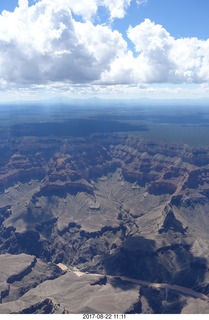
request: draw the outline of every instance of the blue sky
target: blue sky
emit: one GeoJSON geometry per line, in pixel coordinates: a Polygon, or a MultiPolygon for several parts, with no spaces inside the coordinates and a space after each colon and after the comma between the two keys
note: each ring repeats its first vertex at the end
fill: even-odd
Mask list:
{"type": "MultiPolygon", "coordinates": [[[[113,27],[120,30],[121,32],[125,33],[129,24],[134,25],[138,24],[147,18],[148,18],[162,25],[175,37],[197,37],[201,39],[208,39],[209,35],[208,27],[209,23],[209,1],[207,0],[150,0],[139,6],[135,1],[133,1],[127,11],[126,16],[122,19],[117,19],[113,23],[113,27]]],[[[0,11],[5,10],[13,11],[18,5],[18,0],[0,0],[0,11]]],[[[29,5],[34,5],[35,0],[29,0],[29,5]]],[[[108,15],[103,13],[103,16],[108,17],[108,15]]],[[[106,22],[103,18],[102,22],[106,22]]]]}
{"type": "Polygon", "coordinates": [[[36,1],[18,0],[0,1],[0,102],[18,99],[32,100],[57,97],[74,98],[86,98],[90,97],[136,99],[144,98],[163,99],[178,99],[209,98],[209,39],[208,22],[209,0],[87,0],[42,0],[36,1]]]}
{"type": "MultiPolygon", "coordinates": [[[[11,12],[15,10],[15,9],[18,5],[18,0],[1,0],[0,3],[0,12],[4,11],[2,10],[7,10],[11,12]]],[[[29,0],[28,2],[29,6],[33,5],[37,2],[34,0],[29,0]]]]}

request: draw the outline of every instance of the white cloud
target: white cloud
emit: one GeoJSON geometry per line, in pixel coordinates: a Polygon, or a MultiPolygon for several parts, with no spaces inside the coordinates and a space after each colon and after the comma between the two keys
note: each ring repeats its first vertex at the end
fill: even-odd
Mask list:
{"type": "Polygon", "coordinates": [[[135,47],[136,54],[135,56],[130,52],[126,52],[114,61],[111,66],[110,71],[105,71],[102,75],[102,82],[117,83],[121,78],[121,82],[130,83],[144,82],[145,83],[199,83],[209,81],[209,39],[206,41],[200,40],[196,38],[186,38],[176,39],[169,34],[162,26],[153,22],[146,18],[145,21],[134,27],[129,27],[127,34],[129,38],[133,43],[135,47]]]}
{"type": "Polygon", "coordinates": [[[27,8],[28,6],[28,0],[18,0],[18,6],[23,8],[27,8]]]}
{"type": "Polygon", "coordinates": [[[123,18],[125,15],[127,7],[129,7],[131,3],[131,0],[101,0],[97,2],[99,3],[97,4],[105,6],[109,11],[110,13],[110,17],[111,19],[118,18],[123,18]]]}
{"type": "Polygon", "coordinates": [[[95,15],[98,9],[98,0],[88,0],[88,4],[86,0],[68,0],[68,3],[70,8],[73,12],[74,14],[82,16],[85,20],[89,20],[90,19],[95,15]]]}
{"type": "MultiPolygon", "coordinates": [[[[69,7],[73,12],[74,14],[82,16],[84,20],[88,20],[95,16],[99,7],[104,7],[108,10],[110,18],[111,19],[119,18],[123,18],[125,16],[127,7],[129,6],[132,0],[87,0],[89,1],[83,0],[52,0],[56,3],[58,3],[62,6],[64,5],[69,7]]],[[[44,0],[47,1],[52,1],[50,0],[44,0]]]]}
{"type": "Polygon", "coordinates": [[[91,54],[95,59],[95,63],[99,66],[101,70],[106,70],[110,64],[115,58],[120,56],[125,50],[126,52],[127,44],[118,31],[113,31],[108,27],[99,25],[95,26],[89,21],[85,23],[75,22],[74,24],[75,32],[78,38],[79,38],[80,44],[84,46],[91,54]]]}
{"type": "Polygon", "coordinates": [[[78,83],[89,82],[99,79],[102,72],[110,67],[111,62],[126,48],[126,43],[118,31],[112,31],[108,26],[95,26],[89,21],[81,23],[75,21],[72,17],[70,8],[66,4],[67,0],[52,1],[43,0],[31,7],[27,7],[27,0],[20,0],[18,8],[12,13],[4,11],[0,17],[0,77],[8,82],[21,83],[32,83],[66,81],[73,83],[78,83]]]}
{"type": "MultiPolygon", "coordinates": [[[[109,10],[109,18],[123,17],[132,0],[89,0],[88,6],[84,0],[40,0],[29,8],[27,0],[19,0],[19,5],[14,12],[3,11],[0,17],[0,87],[5,90],[7,84],[19,86],[48,85],[49,89],[51,84],[81,84],[80,92],[87,90],[83,85],[88,84],[90,89],[95,88],[100,88],[99,85],[111,85],[128,86],[140,84],[165,83],[203,83],[209,81],[209,40],[205,41],[194,38],[186,38],[176,39],[162,26],[147,19],[135,27],[129,27],[127,34],[135,47],[135,52],[128,49],[128,45],[119,31],[113,30],[107,25],[96,25],[90,20],[96,13],[99,7],[102,6],[109,10]],[[76,14],[81,15],[85,20],[78,22],[72,14],[72,10],[76,14]]],[[[136,88],[132,86],[131,93],[136,88]]],[[[108,90],[102,89],[104,93],[108,90]]]]}
{"type": "Polygon", "coordinates": [[[136,74],[145,82],[172,82],[172,74],[175,69],[175,64],[169,56],[169,53],[172,47],[172,43],[173,39],[170,35],[161,25],[157,25],[152,22],[148,19],[147,19],[142,23],[133,28],[129,26],[128,36],[135,46],[135,49],[139,56],[135,59],[137,66],[136,74]]]}

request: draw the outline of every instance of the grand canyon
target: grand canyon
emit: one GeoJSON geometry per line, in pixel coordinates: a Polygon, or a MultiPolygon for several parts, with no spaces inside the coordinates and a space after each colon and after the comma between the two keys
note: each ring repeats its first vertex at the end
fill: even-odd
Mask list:
{"type": "MultiPolygon", "coordinates": [[[[107,129],[82,135],[74,135],[65,133],[71,128],[68,123],[60,122],[64,131],[49,131],[48,122],[39,122],[38,126],[39,130],[34,130],[36,124],[14,124],[6,129],[1,127],[0,156],[0,223],[0,313],[209,313],[209,274],[208,270],[209,242],[208,234],[209,228],[209,146],[193,146],[178,142],[166,142],[147,139],[130,132],[127,124],[123,133],[107,129]]],[[[144,131],[143,125],[131,129],[144,131]]]]}

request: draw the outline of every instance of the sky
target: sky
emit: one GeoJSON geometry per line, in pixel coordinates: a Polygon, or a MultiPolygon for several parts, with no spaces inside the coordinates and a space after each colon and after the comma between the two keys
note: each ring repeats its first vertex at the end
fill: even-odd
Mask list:
{"type": "Polygon", "coordinates": [[[148,98],[161,100],[166,99],[174,100],[181,99],[200,99],[209,98],[209,1],[203,0],[73,0],[0,0],[0,102],[22,100],[34,100],[60,98],[84,99],[94,97],[108,99],[141,99],[148,98]]]}

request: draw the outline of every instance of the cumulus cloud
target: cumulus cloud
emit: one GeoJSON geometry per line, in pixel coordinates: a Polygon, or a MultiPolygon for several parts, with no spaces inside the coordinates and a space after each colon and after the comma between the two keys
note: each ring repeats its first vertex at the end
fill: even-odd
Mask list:
{"type": "Polygon", "coordinates": [[[80,16],[84,18],[84,20],[88,20],[92,18],[96,13],[98,9],[98,0],[88,0],[88,5],[86,1],[86,0],[72,0],[68,1],[68,4],[73,13],[80,16]]]}
{"type": "Polygon", "coordinates": [[[44,0],[29,8],[26,0],[19,0],[19,6],[13,13],[4,11],[0,17],[0,77],[8,82],[33,83],[52,81],[68,81],[74,83],[90,82],[99,79],[102,72],[110,67],[111,62],[126,48],[126,43],[118,31],[112,31],[108,26],[95,26],[89,21],[80,23],[75,21],[72,17],[70,6],[64,5],[69,2],[66,0],[52,1],[44,0]]]}
{"type": "Polygon", "coordinates": [[[133,43],[135,47],[135,56],[131,51],[126,52],[118,58],[112,63],[110,71],[105,71],[102,75],[102,81],[113,83],[118,81],[118,79],[125,83],[129,82],[160,83],[199,83],[209,81],[209,39],[205,41],[194,38],[184,38],[176,39],[170,35],[168,31],[160,25],[153,22],[146,18],[145,21],[134,27],[129,27],[127,34],[129,38],[133,43]]]}
{"type": "MultiPolygon", "coordinates": [[[[88,0],[88,2],[85,0],[53,0],[43,0],[46,2],[53,2],[58,3],[60,6],[65,7],[63,6],[70,8],[74,14],[81,16],[84,20],[88,20],[94,17],[97,12],[99,7],[103,7],[107,9],[109,13],[110,19],[118,18],[122,18],[125,16],[127,7],[130,5],[132,0],[88,0]]],[[[27,0],[21,0],[19,1],[27,2],[27,0]]]]}
{"type": "Polygon", "coordinates": [[[111,19],[118,18],[123,18],[125,15],[127,7],[129,7],[131,3],[131,0],[100,0],[102,1],[98,1],[98,5],[103,6],[104,6],[109,10],[110,16],[111,19]]]}
{"type": "MultiPolygon", "coordinates": [[[[18,0],[18,6],[13,12],[3,11],[0,17],[0,86],[5,89],[7,83],[21,86],[57,83],[100,85],[125,85],[145,83],[203,83],[209,81],[209,40],[205,41],[194,38],[186,38],[176,39],[162,26],[147,19],[135,27],[130,26],[127,32],[127,36],[134,45],[134,51],[128,50],[128,45],[120,32],[112,29],[109,25],[94,24],[92,19],[101,5],[109,11],[109,18],[123,17],[132,0],[89,0],[88,6],[84,0],[39,0],[32,6],[28,6],[28,0],[18,0]],[[74,14],[82,16],[83,20],[75,18],[74,14]]],[[[137,1],[141,4],[145,1],[137,1]]]]}
{"type": "Polygon", "coordinates": [[[200,40],[196,38],[186,38],[176,39],[169,34],[162,26],[154,23],[147,19],[142,23],[134,28],[129,27],[128,35],[134,44],[136,50],[139,54],[137,58],[138,62],[142,61],[145,65],[149,65],[150,74],[145,72],[146,82],[169,82],[173,83],[180,82],[202,82],[209,81],[208,74],[201,74],[201,70],[206,68],[208,61],[207,55],[209,42],[200,40]]]}

